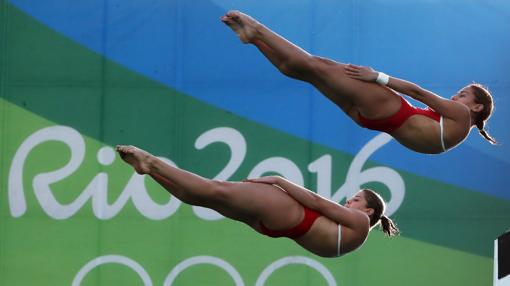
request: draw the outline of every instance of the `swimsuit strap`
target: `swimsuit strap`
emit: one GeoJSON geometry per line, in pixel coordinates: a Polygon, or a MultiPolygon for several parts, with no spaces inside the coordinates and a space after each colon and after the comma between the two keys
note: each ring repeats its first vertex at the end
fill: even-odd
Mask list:
{"type": "Polygon", "coordinates": [[[445,146],[444,140],[443,136],[444,136],[443,117],[442,115],[440,118],[440,137],[442,150],[445,151],[447,150],[445,146]]]}
{"type": "Polygon", "coordinates": [[[338,232],[337,249],[337,257],[341,256],[342,255],[340,251],[341,241],[341,227],[342,227],[339,223],[338,226],[338,232]]]}

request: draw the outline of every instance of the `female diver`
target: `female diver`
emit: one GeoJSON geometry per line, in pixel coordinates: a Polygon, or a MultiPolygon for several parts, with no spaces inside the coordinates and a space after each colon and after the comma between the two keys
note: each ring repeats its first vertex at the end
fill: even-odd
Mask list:
{"type": "Polygon", "coordinates": [[[133,167],[137,173],[149,175],[169,192],[183,202],[188,204],[210,208],[233,220],[243,222],[258,232],[273,237],[287,237],[292,239],[306,250],[323,257],[337,257],[355,250],[363,244],[372,228],[380,222],[385,233],[390,236],[397,235],[398,231],[392,220],[384,215],[385,203],[377,193],[367,189],[361,190],[346,202],[345,206],[335,203],[281,177],[273,176],[250,179],[240,182],[230,182],[210,180],[167,164],[158,158],[142,150],[132,146],[117,146],[116,149],[122,159],[133,167]]]}
{"type": "Polygon", "coordinates": [[[472,128],[476,126],[482,136],[492,144],[497,142],[483,129],[493,110],[493,99],[488,90],[479,84],[468,84],[449,100],[441,97],[410,82],[377,72],[368,67],[344,64],[310,54],[269,29],[249,16],[238,11],[231,11],[220,18],[239,36],[241,42],[254,44],[270,62],[284,74],[290,77],[310,83],[345,112],[354,122],[363,127],[388,133],[405,147],[420,153],[435,154],[444,152],[456,146],[465,140],[472,128]],[[414,107],[398,93],[407,95],[427,105],[426,109],[414,107]]]}

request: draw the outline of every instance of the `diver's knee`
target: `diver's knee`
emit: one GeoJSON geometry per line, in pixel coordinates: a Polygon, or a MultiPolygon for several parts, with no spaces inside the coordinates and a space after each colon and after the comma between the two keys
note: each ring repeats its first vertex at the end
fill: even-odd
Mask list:
{"type": "Polygon", "coordinates": [[[285,75],[294,78],[302,80],[306,80],[310,78],[314,74],[316,69],[321,63],[316,56],[311,55],[307,56],[289,59],[281,63],[278,68],[285,75]]]}

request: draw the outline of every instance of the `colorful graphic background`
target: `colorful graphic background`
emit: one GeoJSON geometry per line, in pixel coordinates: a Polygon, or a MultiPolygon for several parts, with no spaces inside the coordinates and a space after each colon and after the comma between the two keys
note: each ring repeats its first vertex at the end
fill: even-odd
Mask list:
{"type": "Polygon", "coordinates": [[[126,1],[0,0],[0,285],[420,285],[492,285],[492,241],[510,226],[510,133],[508,128],[510,45],[510,3],[506,1],[397,1],[346,1],[130,0],[126,1]],[[493,147],[473,132],[463,145],[440,156],[417,154],[404,148],[383,134],[359,128],[309,85],[283,77],[253,46],[242,45],[232,32],[218,20],[230,8],[245,11],[309,52],[341,61],[365,65],[417,83],[447,98],[473,80],[489,86],[495,98],[496,110],[487,128],[503,145],[493,147]],[[390,203],[392,216],[403,232],[398,239],[386,239],[380,231],[374,231],[361,249],[340,259],[324,259],[307,253],[290,240],[265,238],[245,226],[180,203],[151,181],[138,176],[114,155],[112,147],[120,143],[134,144],[204,177],[231,180],[276,172],[338,201],[361,186],[379,190],[390,203]]]}

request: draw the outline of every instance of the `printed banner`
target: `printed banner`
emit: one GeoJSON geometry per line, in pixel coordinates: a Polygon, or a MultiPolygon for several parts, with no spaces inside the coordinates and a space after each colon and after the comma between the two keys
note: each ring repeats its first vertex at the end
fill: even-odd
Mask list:
{"type": "Polygon", "coordinates": [[[497,108],[488,128],[500,142],[509,141],[505,96],[510,90],[507,72],[510,4],[474,1],[471,6],[453,2],[448,5],[426,1],[351,1],[344,3],[297,1],[118,1],[84,1],[80,3],[58,0],[28,1],[0,1],[0,285],[314,285],[490,285],[493,277],[493,240],[510,227],[510,197],[509,193],[510,149],[504,144],[493,148],[473,132],[463,145],[442,155],[420,155],[400,146],[389,135],[359,128],[310,86],[282,76],[252,46],[245,46],[218,20],[230,7],[247,11],[281,34],[314,53],[343,61],[371,65],[424,85],[446,97],[474,79],[490,86],[497,108]],[[403,234],[390,240],[377,230],[372,232],[362,248],[339,259],[325,259],[309,253],[289,239],[264,237],[243,224],[226,219],[212,210],[187,205],[170,195],[150,178],[138,175],[113,152],[116,144],[133,144],[151,152],[168,163],[212,179],[237,181],[269,174],[279,174],[322,195],[340,203],[364,186],[378,190],[388,203],[387,214],[395,220],[403,234]],[[486,37],[483,44],[472,38],[486,37]]]}

